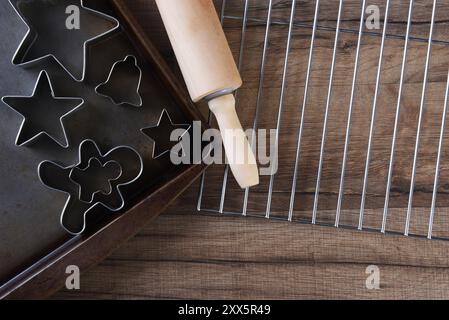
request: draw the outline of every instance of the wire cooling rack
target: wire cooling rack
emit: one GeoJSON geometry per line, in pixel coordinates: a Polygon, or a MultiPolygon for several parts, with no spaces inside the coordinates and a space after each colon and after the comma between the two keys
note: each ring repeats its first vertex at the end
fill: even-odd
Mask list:
{"type": "Polygon", "coordinates": [[[221,5],[221,20],[236,57],[245,85],[236,93],[240,117],[248,128],[276,128],[274,139],[279,148],[279,171],[263,178],[260,186],[240,191],[226,166],[211,169],[202,176],[198,198],[198,210],[203,212],[258,217],[304,223],[449,240],[449,205],[447,197],[449,172],[449,138],[445,129],[449,87],[449,39],[444,13],[449,7],[449,1],[388,0],[380,1],[323,0],[309,1],[250,1],[224,0],[221,5]]]}

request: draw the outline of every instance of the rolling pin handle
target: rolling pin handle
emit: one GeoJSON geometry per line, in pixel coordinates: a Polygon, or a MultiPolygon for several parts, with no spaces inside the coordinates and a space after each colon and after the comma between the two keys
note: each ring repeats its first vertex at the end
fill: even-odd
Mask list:
{"type": "Polygon", "coordinates": [[[235,109],[235,99],[233,94],[226,94],[215,98],[208,101],[209,107],[216,118],[222,135],[223,144],[225,149],[229,165],[237,182],[241,188],[247,188],[259,184],[259,175],[257,163],[253,152],[249,143],[246,135],[242,127],[235,109]]]}

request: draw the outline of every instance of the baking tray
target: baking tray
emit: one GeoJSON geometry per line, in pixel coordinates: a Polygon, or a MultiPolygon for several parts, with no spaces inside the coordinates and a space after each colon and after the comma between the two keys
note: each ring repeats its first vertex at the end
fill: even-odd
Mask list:
{"type": "MultiPolygon", "coordinates": [[[[83,6],[117,18],[120,24],[118,28],[87,45],[86,50],[86,64],[82,81],[75,80],[56,59],[51,56],[26,65],[16,65],[10,62],[27,31],[27,27],[7,0],[0,3],[0,42],[0,96],[30,96],[39,74],[44,70],[48,73],[56,96],[82,98],[85,104],[64,122],[70,146],[65,149],[43,135],[27,146],[16,146],[14,142],[23,119],[3,102],[0,107],[0,298],[44,298],[64,285],[67,265],[77,265],[82,272],[105,257],[120,244],[138,232],[140,228],[164,209],[203,172],[206,166],[200,165],[173,166],[167,156],[153,159],[153,142],[141,132],[142,128],[156,125],[163,110],[167,111],[174,123],[192,123],[195,119],[205,123],[197,109],[188,99],[188,95],[184,87],[171,72],[133,17],[125,1],[83,1],[83,6]],[[60,215],[67,198],[66,194],[48,188],[39,180],[38,167],[42,161],[48,160],[67,166],[76,162],[78,158],[78,146],[86,139],[94,139],[103,153],[121,145],[133,147],[143,159],[143,173],[135,182],[122,188],[126,206],[123,210],[113,213],[103,209],[97,210],[87,218],[87,228],[81,235],[70,235],[60,226],[60,215]],[[139,92],[142,98],[142,106],[116,105],[109,99],[96,93],[94,88],[107,79],[113,65],[128,56],[135,57],[142,74],[139,92]]],[[[81,7],[81,1],[62,1],[81,7]]],[[[101,23],[94,23],[88,28],[101,28],[101,23]]],[[[162,137],[170,132],[161,132],[162,137]]]]}

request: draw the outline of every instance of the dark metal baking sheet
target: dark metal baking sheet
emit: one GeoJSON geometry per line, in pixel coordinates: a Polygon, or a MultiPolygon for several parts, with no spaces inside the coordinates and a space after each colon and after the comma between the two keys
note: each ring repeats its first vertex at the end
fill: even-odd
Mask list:
{"type": "MultiPolygon", "coordinates": [[[[83,82],[77,82],[53,59],[49,58],[29,67],[14,66],[10,61],[28,29],[16,14],[8,1],[0,1],[0,96],[15,95],[31,95],[40,70],[46,70],[50,76],[57,96],[81,97],[85,100],[85,106],[66,121],[66,128],[70,141],[70,148],[64,149],[46,137],[41,137],[28,147],[17,147],[14,142],[22,120],[21,116],[0,102],[0,285],[51,250],[70,238],[59,224],[60,215],[66,200],[65,194],[47,189],[39,180],[37,170],[39,163],[44,160],[55,161],[64,165],[70,165],[76,162],[78,155],[78,146],[85,139],[94,139],[102,150],[107,151],[119,145],[127,145],[137,150],[144,159],[144,171],[139,180],[125,189],[125,197],[129,202],[158,184],[166,175],[170,175],[177,170],[166,158],[155,160],[151,158],[153,147],[151,140],[140,132],[140,129],[155,124],[164,108],[168,110],[172,119],[178,123],[188,123],[185,115],[179,110],[153,73],[151,67],[139,56],[124,31],[120,30],[103,38],[103,40],[88,48],[86,76],[83,82]],[[143,100],[143,106],[139,108],[128,106],[118,106],[113,104],[110,99],[97,95],[93,89],[106,79],[114,62],[122,60],[129,54],[138,57],[138,63],[143,72],[140,94],[143,100]]],[[[106,1],[85,1],[85,5],[113,15],[106,1]]]]}

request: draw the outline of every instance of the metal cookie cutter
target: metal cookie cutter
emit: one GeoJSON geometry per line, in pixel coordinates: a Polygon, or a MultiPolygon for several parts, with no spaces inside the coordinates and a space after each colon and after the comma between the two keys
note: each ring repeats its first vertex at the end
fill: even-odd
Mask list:
{"type": "Polygon", "coordinates": [[[138,65],[136,57],[131,55],[129,55],[123,60],[115,62],[112,67],[106,81],[102,83],[95,88],[95,92],[100,95],[109,98],[114,104],[119,105],[129,104],[136,107],[140,107],[144,104],[139,93],[142,79],[142,70],[138,65]]]}
{"type": "Polygon", "coordinates": [[[48,74],[42,70],[37,80],[35,87],[31,96],[7,96],[2,98],[2,101],[12,109],[23,117],[23,120],[15,142],[17,146],[24,146],[42,135],[46,135],[64,148],[68,147],[69,143],[64,124],[64,119],[81,107],[84,103],[84,99],[71,97],[56,97],[48,74]]]}
{"type": "Polygon", "coordinates": [[[118,162],[114,160],[110,160],[103,164],[98,158],[91,158],[88,163],[88,166],[84,168],[74,167],[69,174],[71,180],[79,185],[79,200],[89,203],[93,202],[96,194],[99,193],[106,195],[110,195],[113,191],[112,184],[113,181],[119,179],[122,173],[122,168],[118,162]],[[96,173],[101,170],[104,170],[108,178],[104,179],[96,173]],[[94,173],[88,174],[93,171],[94,173]]]}
{"type": "Polygon", "coordinates": [[[68,198],[61,214],[61,225],[69,233],[75,235],[80,234],[86,229],[86,216],[92,211],[99,206],[108,209],[109,211],[116,212],[124,208],[125,202],[121,189],[125,186],[129,185],[139,179],[143,172],[143,160],[139,153],[134,149],[128,146],[119,146],[104,154],[102,154],[97,145],[93,140],[84,140],[79,147],[79,161],[75,164],[67,167],[63,167],[56,163],[51,161],[44,161],[40,163],[38,170],[38,174],[42,183],[51,189],[63,192],[67,194],[68,198]],[[89,165],[90,159],[95,158],[103,165],[114,160],[122,167],[120,176],[116,179],[107,181],[111,184],[112,191],[107,194],[95,192],[91,202],[86,202],[79,199],[79,191],[80,185],[71,179],[71,174],[75,168],[86,169],[89,165]]]}
{"type": "Polygon", "coordinates": [[[87,45],[120,28],[120,24],[118,20],[108,15],[85,6],[83,0],[54,0],[50,1],[40,0],[9,0],[16,13],[27,26],[28,30],[14,55],[12,62],[15,65],[25,66],[32,65],[45,58],[54,58],[71,76],[74,80],[80,82],[84,80],[86,70],[87,52],[87,45]],[[80,10],[80,26],[67,26],[70,10],[80,10]],[[74,55],[77,50],[83,50],[81,58],[74,55]],[[104,26],[105,19],[114,26],[104,26]],[[82,70],[77,70],[80,65],[82,65],[82,70]],[[82,40],[77,38],[84,35],[82,40]],[[73,3],[78,2],[79,6],[73,3]],[[62,52],[65,48],[66,52],[62,52]]]}
{"type": "MultiPolygon", "coordinates": [[[[187,124],[174,124],[167,110],[163,108],[163,110],[157,124],[154,126],[143,128],[142,127],[141,132],[150,138],[154,142],[153,153],[152,155],[153,159],[157,159],[166,154],[172,152],[173,147],[180,143],[184,135],[187,134],[191,127],[191,125],[187,124]],[[180,136],[178,141],[171,141],[170,138],[171,132],[177,129],[183,129],[186,131],[180,136]],[[161,139],[160,137],[164,137],[166,139],[161,139]]],[[[181,149],[184,156],[184,150],[181,143],[181,149]]]]}

